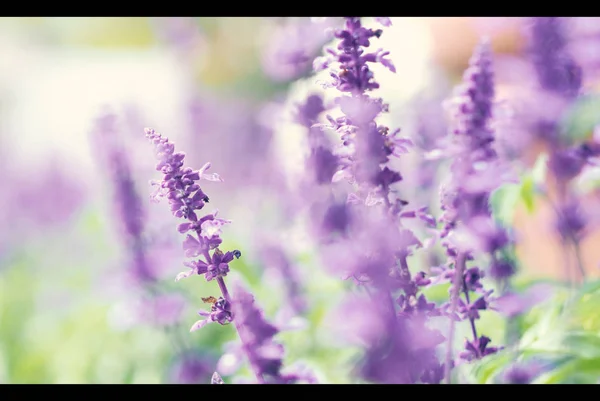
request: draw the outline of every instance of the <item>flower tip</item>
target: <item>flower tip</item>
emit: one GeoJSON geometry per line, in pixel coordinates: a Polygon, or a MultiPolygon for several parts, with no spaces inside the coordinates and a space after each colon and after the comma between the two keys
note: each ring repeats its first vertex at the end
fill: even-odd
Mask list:
{"type": "Polygon", "coordinates": [[[144,130],[145,133],[148,134],[152,134],[154,131],[154,129],[147,127],[145,127],[144,130]]]}
{"type": "Polygon", "coordinates": [[[193,270],[185,272],[182,272],[176,275],[175,282],[177,282],[181,280],[181,279],[189,277],[193,272],[193,270]]]}
{"type": "Polygon", "coordinates": [[[385,27],[389,27],[392,26],[392,23],[390,18],[388,17],[376,17],[375,19],[377,22],[385,27]]]}
{"type": "Polygon", "coordinates": [[[200,329],[210,322],[210,320],[206,319],[202,319],[204,320],[200,320],[193,324],[191,328],[190,327],[190,332],[192,332],[196,331],[200,329]]]}
{"type": "Polygon", "coordinates": [[[211,384],[224,384],[224,382],[220,375],[216,372],[214,372],[211,378],[211,384]]]}

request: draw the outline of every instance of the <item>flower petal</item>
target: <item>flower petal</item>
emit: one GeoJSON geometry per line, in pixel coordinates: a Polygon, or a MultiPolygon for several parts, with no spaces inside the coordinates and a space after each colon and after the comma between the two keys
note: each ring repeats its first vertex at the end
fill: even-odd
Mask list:
{"type": "Polygon", "coordinates": [[[205,319],[203,320],[199,320],[193,324],[189,331],[192,332],[200,329],[209,323],[212,322],[210,319],[205,319]]]}
{"type": "Polygon", "coordinates": [[[176,277],[175,280],[177,282],[182,279],[185,278],[186,278],[194,274],[195,272],[195,270],[190,270],[188,271],[179,273],[176,277]]]}
{"type": "Polygon", "coordinates": [[[220,375],[216,372],[214,372],[211,378],[211,384],[224,384],[224,382],[220,375]]]}

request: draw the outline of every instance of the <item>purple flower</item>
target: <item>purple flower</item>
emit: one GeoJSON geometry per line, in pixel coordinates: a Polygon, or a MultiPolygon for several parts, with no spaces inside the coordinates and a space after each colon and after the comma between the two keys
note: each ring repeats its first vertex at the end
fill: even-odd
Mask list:
{"type": "Polygon", "coordinates": [[[144,208],[133,179],[129,158],[119,135],[115,114],[105,113],[98,118],[92,138],[95,143],[102,165],[110,179],[113,189],[114,204],[119,218],[121,233],[129,252],[134,276],[141,281],[152,281],[156,278],[152,274],[146,242],[144,239],[145,229],[144,221],[146,217],[144,208]]]}
{"type": "Polygon", "coordinates": [[[509,384],[529,384],[540,374],[543,369],[541,365],[535,364],[514,364],[506,369],[503,375],[504,383],[509,384]]]}
{"type": "Polygon", "coordinates": [[[508,260],[501,260],[495,259],[492,263],[490,267],[490,277],[501,281],[506,279],[512,276],[516,271],[514,263],[508,260]]]}
{"type": "MultiPolygon", "coordinates": [[[[368,302],[369,307],[360,309],[362,317],[368,322],[375,321],[377,329],[371,331],[355,317],[348,330],[361,337],[365,352],[359,371],[360,376],[371,381],[387,383],[414,383],[422,378],[435,381],[439,365],[434,349],[443,339],[439,332],[426,328],[423,318],[437,314],[436,305],[427,301],[423,294],[418,294],[419,288],[430,283],[422,271],[412,276],[406,261],[413,249],[423,246],[411,231],[401,226],[400,219],[417,217],[431,224],[434,220],[425,209],[403,210],[407,202],[394,196],[392,186],[404,178],[388,164],[391,156],[399,157],[407,152],[413,142],[398,135],[399,130],[392,131],[375,121],[380,114],[388,111],[389,107],[382,99],[368,97],[368,92],[379,87],[369,67],[369,63],[379,63],[395,73],[395,68],[387,57],[389,53],[382,49],[367,53],[371,39],[380,37],[383,31],[364,28],[359,17],[347,17],[345,28],[334,33],[338,41],[337,50],[326,48],[327,58],[315,60],[315,67],[331,67],[332,85],[343,94],[335,100],[344,116],[335,119],[327,115],[330,125],[324,127],[333,131],[341,137],[342,145],[334,154],[339,155],[339,167],[332,180],[336,182],[345,177],[355,190],[348,195],[346,205],[333,201],[325,209],[323,231],[342,234],[329,239],[322,255],[328,266],[359,284],[368,288],[370,293],[384,305],[368,302]],[[400,308],[396,312],[391,292],[399,289],[403,291],[396,303],[400,308]]],[[[381,19],[382,25],[389,26],[389,20],[381,19]]]]}
{"type": "Polygon", "coordinates": [[[591,142],[589,143],[584,143],[573,147],[558,149],[554,150],[548,162],[548,166],[557,178],[565,182],[570,180],[579,175],[585,166],[591,164],[592,160],[600,155],[600,144],[596,142],[591,142]]]}
{"type": "MultiPolygon", "coordinates": [[[[501,168],[493,146],[494,138],[490,124],[494,92],[492,64],[489,43],[483,41],[475,51],[470,61],[469,67],[464,73],[462,85],[457,88],[454,106],[454,126],[451,132],[453,141],[451,149],[455,157],[451,167],[451,182],[440,191],[443,214],[441,218],[444,224],[442,238],[456,230],[457,222],[462,222],[475,238],[479,238],[480,248],[492,254],[507,244],[508,238],[505,232],[492,221],[489,206],[489,199],[491,191],[501,184],[501,168]]],[[[458,246],[455,240],[453,244],[447,240],[445,245],[450,248],[458,246]]],[[[453,249],[451,253],[457,252],[453,249]]]]}
{"type": "Polygon", "coordinates": [[[335,314],[334,323],[343,339],[352,342],[357,342],[364,347],[364,352],[358,367],[358,373],[365,379],[376,383],[399,384],[415,383],[424,378],[426,383],[430,379],[436,382],[435,372],[439,369],[439,363],[435,355],[435,347],[443,341],[443,337],[435,330],[430,330],[420,318],[399,318],[394,314],[390,304],[386,300],[387,295],[382,291],[369,298],[352,297],[348,299],[335,314]]]}
{"type": "Polygon", "coordinates": [[[373,74],[368,67],[368,63],[380,63],[395,73],[395,66],[385,56],[390,53],[382,50],[365,54],[364,48],[369,47],[372,38],[381,36],[383,30],[376,30],[364,28],[359,17],[346,17],[345,29],[337,30],[334,36],[340,40],[336,49],[327,49],[328,57],[316,59],[312,66],[327,66],[334,62],[339,62],[341,66],[341,72],[333,76],[337,79],[336,86],[340,91],[358,94],[371,90],[379,88],[379,84],[373,80],[373,74]]]}
{"type": "Polygon", "coordinates": [[[198,236],[187,235],[183,245],[186,257],[204,256],[204,260],[184,263],[192,270],[177,275],[176,281],[194,274],[205,275],[207,281],[226,276],[229,271],[228,263],[232,261],[235,256],[239,257],[241,253],[237,251],[223,253],[218,247],[222,241],[220,237],[222,226],[231,221],[215,217],[217,212],[198,218],[197,211],[201,210],[210,200],[197,183],[201,178],[210,181],[222,181],[219,175],[205,173],[210,167],[210,163],[206,163],[200,170],[194,171],[190,168],[183,168],[184,153],[175,151],[174,144],[151,129],[146,128],[146,137],[155,145],[156,155],[159,160],[156,169],[163,173],[163,181],[154,183],[158,188],[156,194],[156,198],[167,197],[174,217],[188,219],[187,223],[179,224],[178,231],[184,233],[193,230],[198,236]],[[208,251],[213,250],[212,258],[208,251]]]}
{"type": "Polygon", "coordinates": [[[214,322],[224,325],[229,324],[233,319],[231,303],[222,297],[215,299],[213,296],[202,300],[212,304],[210,311],[200,311],[197,313],[207,318],[199,320],[191,326],[190,332],[198,330],[208,324],[214,322]]]}
{"type": "Polygon", "coordinates": [[[479,359],[485,356],[493,354],[497,352],[502,348],[492,347],[488,347],[488,345],[491,341],[491,339],[485,336],[482,336],[471,341],[465,339],[465,351],[461,352],[460,357],[468,361],[471,361],[475,359],[479,359]]]}
{"type": "Polygon", "coordinates": [[[194,353],[186,353],[178,358],[174,364],[171,371],[171,382],[178,384],[199,384],[206,383],[211,374],[213,361],[212,361],[205,357],[194,353]]]}
{"type": "Polygon", "coordinates": [[[337,170],[339,165],[339,160],[330,150],[322,146],[318,146],[312,150],[309,160],[309,164],[314,172],[315,174],[315,180],[317,184],[330,184],[334,174],[337,170]]]}
{"type": "Polygon", "coordinates": [[[297,276],[296,270],[281,245],[273,242],[262,247],[261,252],[261,257],[266,267],[277,271],[286,290],[286,294],[290,308],[295,315],[299,315],[305,312],[306,308],[306,301],[302,293],[302,285],[297,276]]]}
{"type": "Polygon", "coordinates": [[[284,350],[282,346],[274,341],[273,337],[280,331],[264,319],[263,312],[256,307],[253,296],[247,292],[239,285],[234,292],[233,310],[235,314],[235,318],[238,325],[243,328],[240,335],[244,342],[243,346],[247,354],[250,363],[256,373],[269,383],[288,383],[293,382],[293,378],[281,374],[282,362],[284,350]]]}
{"type": "Polygon", "coordinates": [[[578,94],[582,83],[582,73],[581,69],[567,52],[566,45],[567,45],[565,31],[564,18],[560,17],[536,17],[531,19],[531,37],[530,50],[533,63],[535,67],[540,85],[544,89],[558,94],[565,97],[573,97],[578,94]]]}
{"type": "Polygon", "coordinates": [[[570,50],[578,64],[581,65],[585,77],[596,78],[600,69],[600,18],[596,17],[577,17],[570,20],[574,22],[572,28],[569,46],[570,50]]]}
{"type": "Polygon", "coordinates": [[[214,297],[203,298],[203,302],[211,304],[211,311],[200,311],[199,314],[205,317],[194,324],[189,331],[195,331],[212,322],[224,325],[234,322],[244,350],[258,381],[263,384],[266,376],[277,382],[284,383],[294,382],[296,375],[280,375],[283,348],[270,340],[279,331],[263,319],[262,314],[254,305],[253,297],[241,288],[236,292],[236,298],[232,301],[224,279],[229,271],[229,264],[233,259],[241,257],[241,252],[237,250],[224,253],[219,249],[221,226],[230,221],[217,218],[215,213],[199,218],[197,213],[210,200],[197,183],[201,178],[213,181],[222,181],[218,175],[205,173],[211,164],[207,163],[199,170],[194,172],[191,168],[183,167],[185,154],[175,151],[174,144],[152,129],[146,128],[146,136],[155,146],[156,155],[159,160],[156,169],[163,173],[163,181],[155,184],[158,188],[157,195],[168,199],[174,217],[187,219],[186,223],[180,225],[177,230],[184,234],[192,230],[196,235],[187,234],[183,246],[187,257],[204,257],[186,264],[191,270],[178,275],[176,280],[195,274],[203,274],[208,282],[216,279],[222,294],[218,299],[214,297]]]}
{"type": "MultiPolygon", "coordinates": [[[[496,253],[510,243],[507,233],[492,220],[489,202],[491,191],[501,184],[503,171],[494,147],[494,132],[491,127],[492,109],[494,97],[494,79],[489,41],[483,41],[476,49],[463,76],[463,83],[455,91],[454,114],[454,124],[450,134],[453,139],[448,151],[453,157],[450,182],[440,192],[443,214],[441,219],[444,224],[441,233],[449,258],[447,266],[441,269],[438,280],[452,279],[453,284],[450,290],[451,301],[442,308],[443,312],[452,319],[448,348],[451,344],[455,321],[468,320],[471,326],[472,340],[466,340],[465,351],[460,354],[460,358],[469,361],[480,358],[497,351],[497,347],[487,347],[491,340],[487,337],[478,335],[475,321],[480,318],[480,311],[490,309],[490,291],[485,291],[480,280],[484,274],[479,268],[466,266],[473,257],[474,251],[483,251],[490,254],[492,261],[496,260],[496,253]],[[472,291],[481,295],[472,301],[472,291]]],[[[452,363],[450,347],[446,355],[446,364],[452,363]]]]}
{"type": "Polygon", "coordinates": [[[574,200],[562,206],[558,213],[556,224],[556,229],[564,239],[570,239],[574,241],[580,241],[586,227],[587,220],[581,209],[579,203],[574,200]]]}
{"type": "Polygon", "coordinates": [[[492,69],[492,63],[491,52],[489,43],[484,41],[476,49],[470,60],[468,69],[464,72],[462,85],[456,89],[454,109],[455,124],[451,132],[465,152],[471,152],[468,162],[488,161],[496,157],[496,153],[492,146],[494,139],[490,123],[492,115],[494,92],[494,77],[492,69]]]}
{"type": "Polygon", "coordinates": [[[307,18],[293,20],[286,18],[284,23],[277,27],[268,35],[266,43],[262,48],[262,58],[261,63],[264,71],[271,78],[277,81],[285,81],[298,78],[302,75],[309,72],[311,65],[311,61],[327,39],[324,32],[330,24],[329,20],[314,22],[307,18]]]}

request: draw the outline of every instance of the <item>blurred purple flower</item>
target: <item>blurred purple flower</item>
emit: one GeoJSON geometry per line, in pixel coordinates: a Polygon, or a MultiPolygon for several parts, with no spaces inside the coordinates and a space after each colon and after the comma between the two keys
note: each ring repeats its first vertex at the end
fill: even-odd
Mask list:
{"type": "Polygon", "coordinates": [[[536,284],[529,288],[521,294],[513,293],[507,293],[496,299],[494,303],[496,309],[503,315],[507,317],[514,317],[525,313],[538,304],[542,303],[553,294],[553,287],[547,284],[536,284]]]}
{"type": "Polygon", "coordinates": [[[600,17],[576,17],[570,19],[571,25],[569,48],[574,58],[582,68],[585,77],[592,77],[597,78],[600,71],[600,17]]]}
{"type": "Polygon", "coordinates": [[[242,328],[240,331],[240,337],[243,341],[243,347],[250,363],[257,375],[263,378],[266,383],[281,384],[292,384],[303,378],[295,374],[283,374],[281,370],[283,363],[283,359],[284,351],[283,346],[275,342],[272,338],[280,331],[264,319],[263,312],[255,306],[254,297],[238,284],[234,291],[233,312],[237,323],[242,328]]]}
{"type": "Polygon", "coordinates": [[[548,91],[553,92],[565,97],[573,97],[578,94],[582,83],[582,70],[575,62],[568,52],[564,20],[564,17],[533,17],[531,21],[531,38],[530,49],[532,60],[536,69],[541,87],[548,91]]]}
{"type": "Polygon", "coordinates": [[[186,301],[184,297],[178,294],[170,294],[166,295],[158,295],[153,297],[148,303],[143,306],[143,311],[142,316],[144,316],[146,321],[151,321],[156,324],[162,326],[170,326],[178,323],[183,311],[186,301]]]}
{"type": "Polygon", "coordinates": [[[580,205],[576,200],[573,200],[565,204],[557,211],[556,228],[559,234],[565,239],[576,242],[580,241],[584,234],[585,234],[586,224],[588,220],[584,214],[580,205]]]}
{"type": "Polygon", "coordinates": [[[302,288],[297,275],[296,268],[292,264],[281,245],[274,243],[263,245],[261,252],[261,259],[266,267],[277,271],[286,290],[286,295],[289,306],[295,315],[302,315],[305,311],[307,307],[305,298],[302,293],[302,288]]]}
{"type": "Polygon", "coordinates": [[[529,384],[543,371],[543,367],[539,364],[533,363],[529,363],[525,364],[521,363],[515,363],[510,366],[504,371],[503,376],[503,382],[507,384],[529,384]]]}
{"type": "Polygon", "coordinates": [[[184,57],[188,58],[205,50],[206,47],[204,34],[201,32],[200,25],[197,20],[197,17],[159,17],[152,20],[157,36],[162,40],[168,44],[170,48],[174,49],[184,57]]]}
{"type": "Polygon", "coordinates": [[[4,168],[6,175],[12,178],[6,183],[8,189],[0,195],[0,201],[4,205],[0,211],[0,217],[6,226],[12,226],[12,233],[6,235],[9,241],[14,238],[29,231],[63,226],[78,215],[87,197],[87,188],[84,180],[76,174],[77,169],[58,159],[57,156],[28,167],[9,162],[4,168]],[[41,194],[44,201],[39,201],[41,194]]]}
{"type": "MultiPolygon", "coordinates": [[[[225,97],[219,97],[211,94],[199,97],[195,93],[193,98],[189,103],[189,123],[188,156],[189,160],[202,160],[208,158],[216,165],[221,166],[221,173],[226,175],[229,185],[238,188],[258,187],[266,193],[270,191],[282,193],[282,178],[280,169],[273,169],[272,166],[276,163],[273,145],[273,123],[263,116],[272,117],[278,114],[268,108],[272,105],[225,97]]],[[[239,199],[231,197],[231,202],[239,202],[239,199]]]]}
{"type": "Polygon", "coordinates": [[[195,353],[187,353],[178,357],[178,358],[171,368],[170,379],[171,382],[177,384],[203,384],[208,382],[213,370],[214,361],[202,355],[195,353]]]}
{"type": "Polygon", "coordinates": [[[262,51],[262,57],[261,64],[266,74],[275,81],[289,81],[309,72],[311,67],[311,61],[328,39],[325,30],[333,22],[329,19],[318,21],[312,21],[308,18],[302,18],[296,19],[286,18],[267,38],[265,45],[261,47],[262,51]]]}
{"type": "Polygon", "coordinates": [[[434,353],[435,347],[443,341],[443,337],[438,331],[429,329],[420,318],[398,318],[393,312],[393,305],[386,300],[387,294],[380,292],[368,298],[358,297],[351,297],[346,300],[335,313],[332,323],[336,327],[339,334],[345,340],[362,346],[365,350],[358,368],[360,376],[372,382],[394,384],[414,383],[421,381],[425,383],[439,383],[442,377],[438,374],[441,367],[434,353]]]}
{"type": "MultiPolygon", "coordinates": [[[[339,40],[337,50],[326,49],[328,55],[313,62],[316,68],[339,64],[339,69],[331,67],[330,74],[334,79],[332,85],[342,93],[336,100],[344,116],[335,119],[327,115],[330,125],[322,127],[336,132],[341,137],[342,145],[338,151],[340,168],[334,176],[333,182],[345,178],[355,191],[348,194],[345,206],[335,201],[330,203],[323,214],[324,229],[338,234],[322,248],[324,261],[329,268],[367,288],[373,301],[377,299],[384,305],[361,308],[362,318],[353,319],[348,330],[360,336],[368,333],[368,338],[362,339],[365,352],[358,374],[367,380],[386,383],[412,383],[421,380],[436,380],[439,363],[435,355],[435,347],[444,340],[439,332],[426,329],[423,317],[436,314],[435,304],[428,303],[423,294],[418,294],[419,287],[430,283],[423,272],[411,275],[406,259],[414,249],[423,246],[411,231],[402,227],[401,219],[420,217],[431,223],[426,209],[404,210],[407,202],[398,198],[390,199],[393,192],[391,187],[403,179],[402,175],[387,165],[391,156],[399,156],[407,152],[413,142],[398,135],[399,130],[390,133],[389,128],[374,122],[381,113],[388,112],[389,107],[382,99],[369,97],[367,93],[379,87],[367,63],[379,63],[395,73],[395,68],[386,56],[390,53],[381,49],[364,54],[372,38],[381,36],[382,30],[374,30],[363,27],[360,17],[347,17],[345,27],[334,33],[339,40]],[[369,331],[361,321],[377,321],[384,334],[369,331]],[[400,310],[397,314],[391,295],[398,288],[404,292],[397,300],[400,310]],[[421,333],[418,340],[412,333],[421,333]]],[[[388,20],[382,19],[383,25],[388,25],[388,20]]]]}
{"type": "Polygon", "coordinates": [[[156,280],[147,253],[147,244],[145,238],[145,224],[146,214],[132,176],[132,169],[127,151],[124,145],[122,136],[117,124],[117,115],[108,112],[102,114],[97,120],[92,134],[95,147],[101,166],[110,180],[113,191],[114,204],[122,237],[130,254],[130,259],[134,277],[142,283],[156,280]]]}
{"type": "Polygon", "coordinates": [[[578,176],[586,165],[592,164],[592,160],[600,155],[600,143],[596,142],[587,142],[572,147],[555,149],[552,153],[548,162],[548,166],[557,178],[562,181],[566,182],[578,176]]]}
{"type": "MultiPolygon", "coordinates": [[[[492,109],[494,94],[494,80],[490,44],[486,39],[478,45],[463,76],[463,83],[456,90],[453,110],[455,120],[452,128],[449,152],[453,156],[450,181],[441,191],[442,214],[441,219],[444,224],[441,235],[449,257],[448,266],[442,268],[437,277],[453,280],[450,302],[444,305],[443,310],[452,319],[445,363],[451,363],[451,345],[453,338],[455,320],[469,320],[473,338],[465,341],[465,350],[458,355],[462,360],[470,361],[497,352],[499,347],[488,347],[491,339],[477,333],[475,321],[480,318],[480,311],[489,309],[491,291],[485,291],[480,280],[484,274],[480,269],[467,266],[467,262],[473,259],[473,251],[483,251],[489,253],[493,264],[497,259],[496,253],[510,242],[505,231],[492,220],[489,199],[492,190],[502,183],[502,170],[494,146],[494,132],[491,127],[492,109]],[[472,300],[472,292],[479,293],[479,298],[472,300]]],[[[447,379],[451,378],[448,370],[447,379]]]]}

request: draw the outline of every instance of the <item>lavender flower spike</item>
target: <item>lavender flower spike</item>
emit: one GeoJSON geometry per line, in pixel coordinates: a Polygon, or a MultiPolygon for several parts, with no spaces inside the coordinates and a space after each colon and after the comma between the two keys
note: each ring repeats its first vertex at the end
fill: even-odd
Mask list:
{"type": "Polygon", "coordinates": [[[197,183],[200,179],[215,181],[223,181],[217,174],[207,175],[206,171],[211,165],[207,162],[198,172],[184,166],[185,153],[175,151],[174,144],[153,129],[145,128],[146,137],[155,145],[156,155],[159,160],[156,169],[164,174],[163,181],[153,184],[158,187],[156,199],[167,197],[173,216],[187,220],[178,227],[179,233],[193,232],[187,235],[183,245],[186,257],[200,257],[200,259],[185,263],[191,270],[186,273],[180,273],[177,279],[195,274],[204,276],[207,281],[217,280],[222,296],[218,298],[212,297],[202,298],[203,302],[211,304],[211,310],[198,312],[206,318],[196,322],[189,331],[195,331],[213,322],[225,325],[233,322],[258,383],[265,383],[265,376],[279,383],[290,383],[295,381],[295,376],[283,376],[278,372],[282,364],[280,352],[284,351],[281,346],[271,343],[270,338],[279,330],[262,319],[262,314],[254,305],[252,296],[241,290],[234,303],[223,278],[229,273],[229,263],[235,258],[242,257],[239,250],[223,252],[218,248],[222,241],[220,237],[222,225],[231,221],[217,218],[217,211],[199,218],[197,214],[210,200],[197,183]]]}
{"type": "Polygon", "coordinates": [[[483,41],[477,48],[471,58],[469,68],[464,72],[463,85],[458,88],[455,106],[455,124],[452,133],[454,158],[451,169],[452,174],[450,183],[442,192],[442,206],[444,227],[441,235],[449,257],[449,268],[444,275],[453,281],[450,304],[446,305],[446,312],[451,318],[451,322],[446,359],[446,379],[450,382],[451,350],[455,320],[469,320],[473,339],[465,342],[465,351],[460,354],[461,359],[469,361],[494,353],[499,348],[487,346],[491,341],[488,337],[478,335],[476,328],[475,321],[480,318],[479,311],[489,309],[490,291],[485,291],[480,281],[484,274],[479,268],[466,266],[476,250],[490,253],[492,264],[496,264],[496,253],[508,243],[508,236],[502,228],[496,226],[491,217],[489,199],[491,191],[501,183],[496,152],[493,147],[494,137],[490,124],[494,94],[494,79],[489,41],[483,41]],[[467,246],[461,239],[461,233],[480,241],[477,247],[467,246]],[[481,295],[476,299],[472,299],[472,292],[481,295]]]}
{"type": "Polygon", "coordinates": [[[540,86],[544,89],[567,98],[576,97],[582,84],[582,70],[567,51],[567,42],[565,32],[564,17],[534,17],[531,22],[531,39],[530,50],[533,62],[537,73],[540,86]]]}

